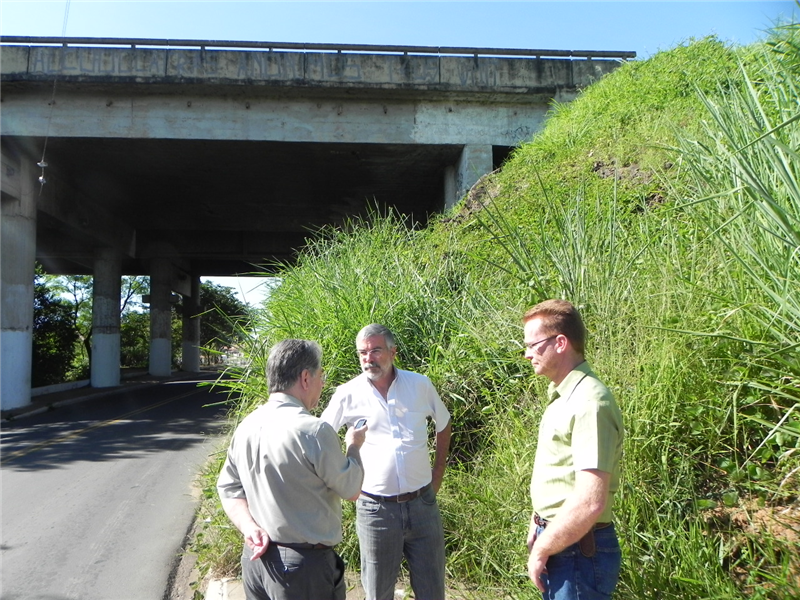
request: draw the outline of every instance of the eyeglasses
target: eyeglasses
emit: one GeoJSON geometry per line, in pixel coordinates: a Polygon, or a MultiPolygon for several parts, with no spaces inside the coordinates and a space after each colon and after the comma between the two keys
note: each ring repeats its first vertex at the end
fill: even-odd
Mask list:
{"type": "Polygon", "coordinates": [[[381,347],[377,347],[369,350],[363,349],[358,349],[357,352],[359,356],[363,357],[368,356],[377,355],[381,354],[385,349],[381,347]]]}
{"type": "Polygon", "coordinates": [[[327,375],[324,369],[320,369],[320,378],[323,385],[325,385],[327,379],[327,375]]]}
{"type": "Polygon", "coordinates": [[[558,334],[539,340],[535,342],[527,343],[525,345],[526,349],[531,350],[535,349],[536,346],[543,343],[558,337],[559,334],[558,334]]]}

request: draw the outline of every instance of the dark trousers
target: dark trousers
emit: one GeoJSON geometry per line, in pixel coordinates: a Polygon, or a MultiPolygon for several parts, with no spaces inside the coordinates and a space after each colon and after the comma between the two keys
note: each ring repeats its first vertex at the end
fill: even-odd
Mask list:
{"type": "Polygon", "coordinates": [[[343,561],[332,548],[322,549],[299,549],[270,544],[267,552],[255,561],[251,561],[252,551],[245,546],[242,556],[242,580],[247,600],[346,600],[346,591],[343,561]]]}

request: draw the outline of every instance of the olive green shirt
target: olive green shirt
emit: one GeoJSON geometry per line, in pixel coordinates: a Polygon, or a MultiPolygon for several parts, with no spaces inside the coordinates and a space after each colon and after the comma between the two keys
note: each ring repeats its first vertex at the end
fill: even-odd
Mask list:
{"type": "Polygon", "coordinates": [[[541,420],[530,491],[534,511],[547,521],[556,518],[561,507],[574,488],[576,471],[594,469],[610,473],[609,494],[605,509],[597,522],[611,522],[614,495],[619,486],[620,468],[624,431],[621,413],[612,394],[592,371],[588,363],[584,361],[568,374],[558,387],[551,383],[548,392],[550,402],[541,420]]]}

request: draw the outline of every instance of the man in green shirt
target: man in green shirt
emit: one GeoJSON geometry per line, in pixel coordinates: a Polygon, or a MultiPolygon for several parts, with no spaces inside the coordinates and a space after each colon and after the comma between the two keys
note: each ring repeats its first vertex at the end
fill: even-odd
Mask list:
{"type": "Polygon", "coordinates": [[[550,378],[548,393],[550,402],[542,418],[530,489],[533,509],[527,540],[529,552],[528,571],[530,578],[547,600],[609,599],[617,583],[621,560],[621,552],[612,520],[613,497],[618,487],[624,430],[620,411],[612,394],[591,370],[584,358],[585,330],[580,314],[572,304],[563,300],[547,300],[528,310],[523,317],[525,354],[536,374],[550,378]]]}

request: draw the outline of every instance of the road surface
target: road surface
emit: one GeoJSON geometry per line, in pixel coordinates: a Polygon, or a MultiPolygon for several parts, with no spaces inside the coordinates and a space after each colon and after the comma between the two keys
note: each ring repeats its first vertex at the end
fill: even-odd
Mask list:
{"type": "Polygon", "coordinates": [[[0,485],[2,489],[2,575],[0,589],[1,600],[162,600],[197,504],[196,476],[211,453],[218,450],[226,407],[207,405],[224,401],[226,393],[197,387],[196,382],[170,382],[116,393],[3,424],[0,433],[0,485]]]}

